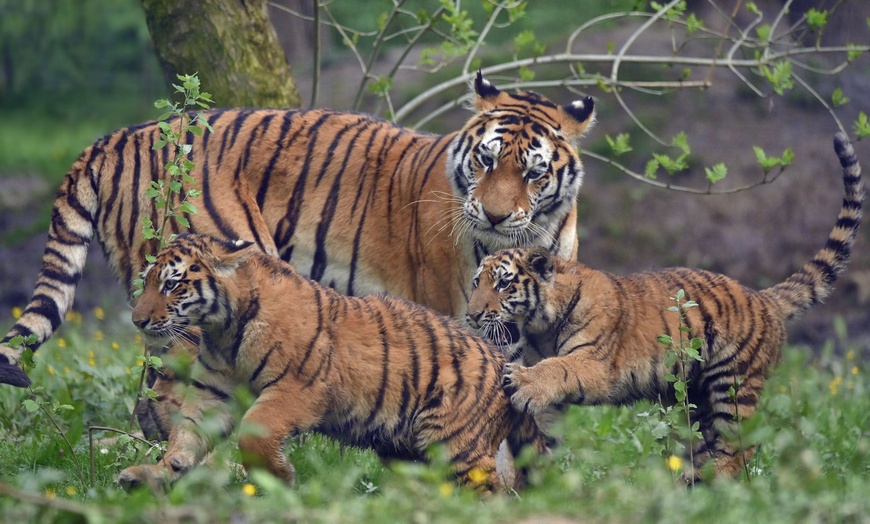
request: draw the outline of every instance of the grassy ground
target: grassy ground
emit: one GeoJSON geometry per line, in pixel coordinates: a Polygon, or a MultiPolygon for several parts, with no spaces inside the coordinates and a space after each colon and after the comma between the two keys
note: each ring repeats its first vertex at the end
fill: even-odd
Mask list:
{"type": "MultiPolygon", "coordinates": [[[[384,467],[371,452],[340,448],[335,442],[310,434],[287,445],[299,475],[299,486],[289,490],[271,477],[255,474],[246,479],[226,464],[236,458],[233,442],[220,446],[213,465],[200,466],[161,497],[145,493],[126,494],[115,485],[114,478],[125,466],[154,459],[147,446],[125,438],[94,445],[94,467],[91,473],[87,428],[94,425],[129,429],[129,413],[138,377],[131,369],[139,351],[135,334],[109,320],[100,309],[70,318],[61,332],[37,352],[38,362],[31,375],[38,388],[32,391],[0,388],[0,521],[54,522],[84,519],[94,521],[258,521],[453,522],[464,520],[479,522],[521,521],[545,515],[566,517],[573,521],[703,521],[731,522],[862,521],[870,514],[870,379],[862,352],[851,350],[835,355],[833,342],[811,359],[807,348],[788,348],[763,397],[759,416],[743,425],[743,439],[762,443],[746,479],[721,481],[686,490],[668,467],[673,441],[653,437],[659,406],[646,403],[628,408],[572,408],[562,429],[564,443],[552,456],[531,460],[531,486],[517,494],[502,494],[483,498],[447,479],[443,465],[394,464],[384,467]],[[43,402],[52,419],[38,406],[43,402]]],[[[117,436],[97,430],[95,437],[117,436]]]]}

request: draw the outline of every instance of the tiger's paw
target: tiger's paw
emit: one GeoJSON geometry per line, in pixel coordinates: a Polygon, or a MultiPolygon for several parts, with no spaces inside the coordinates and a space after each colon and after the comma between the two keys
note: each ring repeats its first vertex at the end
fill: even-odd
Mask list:
{"type": "Polygon", "coordinates": [[[129,467],[122,471],[117,479],[118,484],[126,491],[131,491],[143,487],[147,487],[153,492],[157,493],[167,491],[172,481],[172,476],[165,466],[161,464],[150,465],[147,464],[143,465],[138,465],[129,467]]]}
{"type": "Polygon", "coordinates": [[[172,482],[178,479],[188,470],[194,466],[194,459],[185,454],[176,452],[163,458],[158,464],[146,464],[127,467],[118,477],[117,482],[127,491],[140,487],[146,486],[154,492],[167,491],[172,482]]]}
{"type": "Polygon", "coordinates": [[[542,381],[535,380],[535,372],[534,367],[527,367],[513,363],[509,363],[504,366],[503,386],[510,396],[512,405],[519,411],[524,411],[536,416],[545,412],[553,402],[552,397],[546,389],[542,381]]]}

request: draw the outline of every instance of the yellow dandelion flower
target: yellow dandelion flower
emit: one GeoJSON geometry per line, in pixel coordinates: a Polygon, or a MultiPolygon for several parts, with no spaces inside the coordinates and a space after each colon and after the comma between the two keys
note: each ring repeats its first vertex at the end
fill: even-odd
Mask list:
{"type": "Polygon", "coordinates": [[[82,319],[82,314],[76,311],[71,310],[66,313],[65,318],[66,322],[81,323],[82,319]]]}
{"type": "Polygon", "coordinates": [[[103,341],[105,337],[103,332],[101,330],[97,330],[94,335],[95,340],[98,341],[103,341]]]}
{"type": "Polygon", "coordinates": [[[141,335],[138,333],[137,332],[134,336],[134,341],[137,345],[142,343],[143,340],[141,335]]]}
{"type": "Polygon", "coordinates": [[[46,488],[45,493],[45,497],[49,499],[50,500],[54,500],[56,497],[56,493],[54,489],[52,488],[46,488]]]}
{"type": "Polygon", "coordinates": [[[48,373],[51,375],[55,375],[55,370],[51,367],[53,366],[48,365],[47,368],[48,373]]]}
{"type": "Polygon", "coordinates": [[[439,492],[442,497],[449,497],[453,492],[453,487],[450,483],[444,482],[446,483],[442,483],[439,487],[439,492]]]}
{"type": "Polygon", "coordinates": [[[92,349],[88,354],[88,362],[90,366],[94,367],[96,366],[95,355],[94,351],[92,349]]]}
{"type": "Polygon", "coordinates": [[[95,307],[93,311],[94,316],[99,320],[104,320],[105,316],[105,311],[100,307],[95,307]]]}
{"type": "Polygon", "coordinates": [[[842,377],[836,376],[829,384],[829,388],[832,396],[836,396],[840,385],[842,382],[842,377]]]}
{"type": "Polygon", "coordinates": [[[487,480],[489,476],[487,472],[480,468],[475,467],[471,469],[468,473],[468,477],[474,484],[478,484],[482,483],[487,480]]]}
{"type": "Polygon", "coordinates": [[[243,494],[249,497],[253,497],[257,494],[257,490],[256,486],[250,483],[247,483],[243,484],[242,489],[243,494]]]}
{"type": "Polygon", "coordinates": [[[75,487],[71,485],[70,485],[66,487],[66,494],[71,497],[76,495],[77,491],[75,487]]]}
{"type": "Polygon", "coordinates": [[[845,358],[847,361],[851,361],[854,359],[855,355],[855,351],[854,350],[850,350],[846,353],[845,358]]]}
{"type": "Polygon", "coordinates": [[[114,350],[118,350],[120,346],[119,345],[117,342],[112,342],[111,347],[114,350]]]}
{"type": "Polygon", "coordinates": [[[858,375],[859,371],[859,369],[857,366],[853,366],[851,370],[851,374],[854,375],[858,375]]]}
{"type": "Polygon", "coordinates": [[[17,320],[22,316],[23,312],[22,308],[16,306],[12,308],[11,312],[14,319],[17,320]]]}
{"type": "Polygon", "coordinates": [[[683,461],[680,457],[675,455],[670,455],[667,460],[667,466],[671,471],[675,472],[682,471],[683,461]]]}
{"type": "Polygon", "coordinates": [[[62,348],[66,348],[67,346],[67,341],[62,337],[61,337],[57,339],[57,343],[58,347],[62,348]]]}
{"type": "Polygon", "coordinates": [[[70,368],[65,366],[64,369],[64,374],[68,375],[68,374],[72,373],[71,372],[70,368]]]}

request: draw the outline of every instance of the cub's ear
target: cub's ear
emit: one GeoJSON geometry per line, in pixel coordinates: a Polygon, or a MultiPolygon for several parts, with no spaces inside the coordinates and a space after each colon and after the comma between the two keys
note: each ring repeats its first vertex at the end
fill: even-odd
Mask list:
{"type": "Polygon", "coordinates": [[[211,238],[208,247],[208,260],[217,275],[227,277],[232,276],[235,271],[242,262],[246,258],[257,250],[253,242],[242,240],[228,241],[215,238],[211,238]]]}
{"type": "Polygon", "coordinates": [[[543,281],[549,282],[553,280],[554,272],[554,265],[551,253],[546,248],[538,247],[528,251],[524,258],[527,269],[543,281]]]}
{"type": "Polygon", "coordinates": [[[593,97],[588,96],[581,100],[577,100],[560,108],[563,115],[562,122],[562,130],[575,147],[578,140],[596,123],[596,115],[593,97]]]}
{"type": "Polygon", "coordinates": [[[475,109],[479,112],[484,112],[494,108],[496,105],[496,101],[501,91],[483,77],[482,73],[479,69],[474,81],[475,101],[475,109]]]}

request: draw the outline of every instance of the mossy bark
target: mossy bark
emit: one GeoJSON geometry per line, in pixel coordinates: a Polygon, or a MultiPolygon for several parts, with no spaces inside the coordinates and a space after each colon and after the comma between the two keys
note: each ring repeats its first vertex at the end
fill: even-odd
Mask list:
{"type": "Polygon", "coordinates": [[[216,107],[299,107],[300,99],[292,78],[290,66],[267,15],[267,0],[142,0],[148,27],[167,82],[178,83],[177,74],[198,74],[204,91],[211,93],[216,107]]]}

